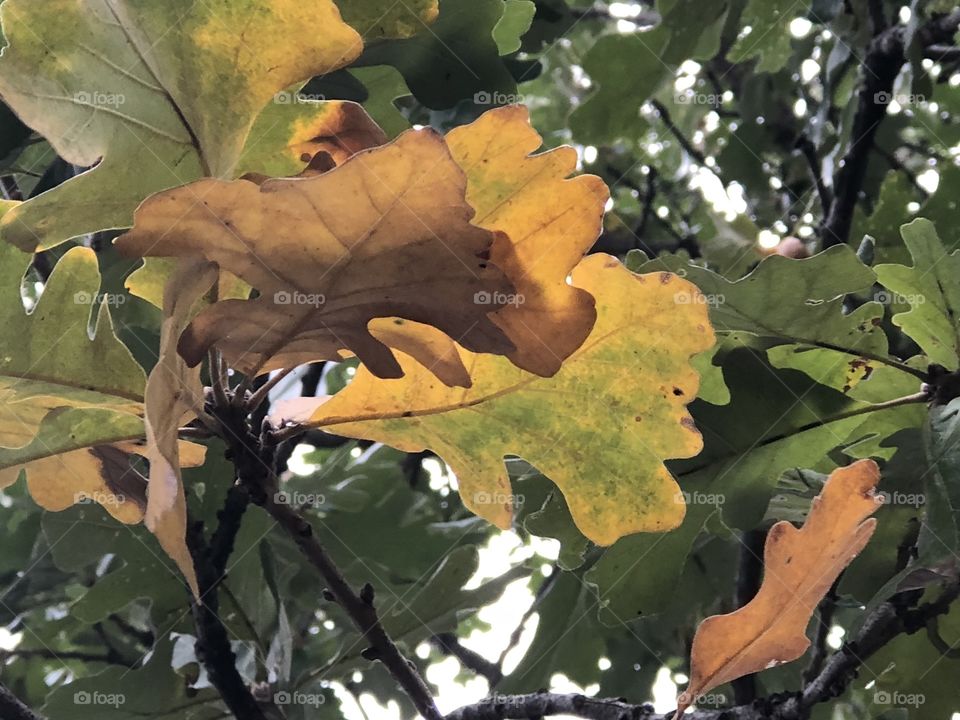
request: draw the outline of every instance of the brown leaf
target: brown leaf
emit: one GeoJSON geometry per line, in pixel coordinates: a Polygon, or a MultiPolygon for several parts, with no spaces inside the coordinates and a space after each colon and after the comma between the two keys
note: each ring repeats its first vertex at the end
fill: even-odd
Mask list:
{"type": "Polygon", "coordinates": [[[145,524],[156,536],[162,547],[181,569],[195,595],[199,594],[193,563],[186,545],[186,505],[182,483],[178,428],[194,417],[204,401],[199,368],[189,369],[177,352],[177,341],[191,317],[196,304],[217,279],[217,266],[205,261],[182,260],[167,284],[164,295],[159,358],[147,381],[145,396],[146,453],[150,466],[145,524]]]}
{"type": "Polygon", "coordinates": [[[800,657],[811,644],[805,633],[813,612],[839,574],[865,546],[875,529],[876,520],[869,517],[884,501],[872,492],[879,479],[879,469],[873,460],[861,460],[831,473],[820,495],[814,499],[809,516],[800,530],[784,520],[772,527],[767,537],[764,556],[764,578],[758,594],[746,605],[733,613],[709,617],[701,623],[694,638],[691,654],[691,678],[687,689],[678,699],[677,719],[704,692],[735,679],[800,657]]]}
{"type": "Polygon", "coordinates": [[[201,312],[182,336],[179,349],[191,366],[198,364],[209,347],[215,344],[233,366],[248,374],[353,353],[379,377],[400,377],[402,370],[390,349],[368,332],[367,323],[375,317],[395,316],[435,326],[473,352],[505,354],[516,349],[506,334],[487,316],[507,302],[477,303],[475,296],[505,298],[515,290],[501,269],[486,260],[498,233],[470,225],[474,211],[464,199],[466,180],[440,137],[431,130],[406,132],[391,144],[356,154],[340,166],[315,177],[267,180],[260,185],[244,180],[230,182],[208,179],[152,196],[138,210],[134,229],[116,241],[122,252],[134,255],[204,258],[237,275],[261,293],[255,300],[225,300],[201,312]]]}

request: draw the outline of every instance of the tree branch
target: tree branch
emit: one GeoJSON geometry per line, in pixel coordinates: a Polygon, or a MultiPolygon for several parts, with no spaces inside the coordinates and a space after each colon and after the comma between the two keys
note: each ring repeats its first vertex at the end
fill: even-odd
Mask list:
{"type": "MultiPolygon", "coordinates": [[[[865,178],[871,150],[879,126],[886,116],[888,103],[899,71],[906,60],[902,25],[888,28],[877,28],[863,63],[863,82],[857,97],[857,107],[851,131],[851,143],[832,182],[836,195],[823,229],[823,247],[847,243],[854,212],[865,178]]],[[[952,36],[960,22],[960,9],[930,21],[918,30],[917,38],[922,48],[953,40],[952,36]]]]}
{"type": "MultiPolygon", "coordinates": [[[[743,607],[751,601],[759,590],[762,580],[764,551],[767,532],[765,528],[757,528],[743,533],[739,555],[738,571],[736,581],[735,604],[738,609],[743,607]]],[[[746,704],[752,702],[757,696],[756,678],[753,673],[734,680],[731,684],[734,694],[734,699],[737,704],[746,704]]]]}
{"type": "Polygon", "coordinates": [[[355,593],[331,558],[313,535],[312,525],[290,506],[276,503],[272,492],[266,492],[260,497],[254,497],[292,538],[303,553],[320,573],[328,587],[329,599],[335,600],[345,611],[370,645],[362,654],[366,660],[382,662],[412,701],[418,712],[427,720],[442,720],[429,689],[412,662],[406,659],[384,628],[374,607],[374,590],[370,584],[364,585],[359,594],[355,593]]]}
{"type": "MultiPolygon", "coordinates": [[[[266,720],[266,716],[237,669],[236,660],[226,628],[219,617],[219,585],[225,577],[227,563],[235,543],[249,499],[245,486],[239,483],[228,489],[223,508],[217,513],[218,525],[207,544],[202,522],[189,522],[187,533],[187,544],[194,562],[201,597],[201,601],[191,600],[192,612],[197,634],[195,650],[198,659],[204,664],[211,681],[237,720],[266,720]]],[[[214,399],[213,414],[224,431],[229,448],[226,455],[233,460],[238,477],[245,471],[255,444],[247,426],[244,412],[225,397],[214,399]]]]}
{"type": "MultiPolygon", "coordinates": [[[[952,603],[960,594],[960,583],[949,584],[937,600],[912,609],[905,606],[916,599],[916,592],[902,593],[878,606],[865,620],[855,638],[831,656],[817,676],[805,686],[802,692],[778,694],[731,708],[711,710],[697,710],[684,715],[684,720],[806,720],[812,707],[843,693],[864,661],[900,634],[911,634],[927,627],[932,619],[948,612],[952,603]]],[[[539,720],[548,716],[562,714],[589,720],[669,720],[674,713],[656,714],[650,704],[634,705],[621,700],[592,698],[578,694],[556,694],[543,692],[524,695],[495,695],[450,713],[443,720],[539,720]]]]}
{"type": "MultiPolygon", "coordinates": [[[[227,630],[218,616],[219,598],[217,586],[223,577],[216,572],[212,551],[213,543],[208,547],[205,542],[202,523],[190,523],[187,533],[187,544],[194,561],[202,602],[191,601],[194,621],[197,633],[195,648],[197,658],[204,664],[211,682],[217,689],[226,705],[238,720],[267,720],[236,667],[236,657],[231,646],[227,630]]],[[[233,519],[226,524],[233,526],[233,519]]]]}
{"type": "Polygon", "coordinates": [[[4,720],[43,720],[43,716],[36,713],[27,706],[18,698],[4,685],[0,682],[0,717],[4,720]]]}
{"type": "Polygon", "coordinates": [[[487,679],[488,683],[492,687],[502,679],[502,671],[500,665],[488,660],[478,653],[462,645],[455,633],[443,633],[433,636],[432,641],[443,655],[455,657],[464,667],[487,679]]]}

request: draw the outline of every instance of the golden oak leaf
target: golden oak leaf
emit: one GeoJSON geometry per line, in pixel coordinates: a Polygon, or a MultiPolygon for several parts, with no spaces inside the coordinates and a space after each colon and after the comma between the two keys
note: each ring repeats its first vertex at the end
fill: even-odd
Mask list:
{"type": "MultiPolygon", "coordinates": [[[[705,304],[696,301],[697,289],[670,272],[635,276],[609,255],[591,255],[573,269],[572,284],[595,297],[598,319],[590,336],[553,377],[543,378],[515,367],[507,358],[473,354],[451,344],[474,381],[470,389],[444,387],[429,371],[405,355],[400,360],[406,375],[398,380],[381,381],[362,367],[346,389],[326,400],[308,399],[277,405],[272,421],[303,420],[342,435],[376,440],[410,452],[430,447],[450,465],[458,477],[461,497],[469,509],[504,529],[512,524],[512,491],[503,459],[505,455],[521,455],[559,485],[579,529],[597,544],[608,545],[625,535],[645,531],[664,531],[677,526],[686,512],[679,487],[663,463],[664,459],[691,457],[699,452],[703,442],[684,406],[697,394],[698,375],[688,362],[693,355],[711,346],[714,340],[705,304]]],[[[436,336],[436,329],[420,325],[409,328],[408,335],[436,336]]],[[[380,319],[370,324],[375,333],[403,320],[380,319]]]]}
{"type": "MultiPolygon", "coordinates": [[[[452,130],[446,137],[448,149],[467,177],[467,200],[477,213],[471,223],[499,233],[491,249],[490,261],[504,270],[517,289],[507,303],[489,316],[504,331],[517,348],[506,354],[516,365],[542,376],[552,375],[589,334],[597,317],[591,294],[567,284],[566,277],[598,237],[608,192],[600,178],[589,175],[567,178],[576,168],[577,155],[573,148],[563,147],[533,156],[543,141],[530,124],[527,108],[517,105],[490,110],[473,123],[452,130]]],[[[446,384],[469,387],[469,374],[460,364],[451,339],[409,331],[410,326],[393,326],[388,330],[382,326],[378,336],[389,346],[401,350],[433,370],[446,384]]]]}
{"type": "MultiPolygon", "coordinates": [[[[142,444],[135,441],[121,441],[115,443],[88,447],[55,454],[42,454],[38,457],[0,469],[0,488],[5,488],[16,482],[22,470],[26,472],[27,488],[38,505],[49,511],[60,511],[78,503],[95,502],[103,506],[109,514],[121,522],[131,524],[142,521],[145,509],[147,482],[131,464],[133,456],[145,456],[146,452],[142,444]]],[[[203,465],[206,447],[180,440],[180,456],[183,467],[194,467],[203,465]]],[[[40,447],[45,443],[38,437],[40,447]]]]}
{"type": "Polygon", "coordinates": [[[726,682],[800,657],[811,644],[805,633],[813,612],[840,573],[864,547],[875,530],[876,520],[869,517],[884,501],[872,492],[879,479],[879,469],[873,460],[860,460],[831,473],[820,495],[813,500],[810,513],[802,528],[798,529],[787,521],[778,522],[769,530],[764,551],[764,577],[759,591],[751,601],[733,613],[708,617],[698,626],[691,652],[691,677],[688,687],[678,700],[677,718],[703,693],[726,682]]]}
{"type": "Polygon", "coordinates": [[[253,300],[224,300],[202,311],[185,331],[178,347],[190,365],[197,365],[211,345],[218,346],[232,366],[250,374],[353,352],[380,377],[399,377],[400,367],[389,348],[370,334],[366,324],[375,317],[398,316],[435,326],[470,350],[503,354],[515,348],[508,338],[486,315],[504,303],[485,304],[474,301],[477,295],[506,297],[514,288],[501,270],[487,260],[496,234],[469,224],[474,212],[464,199],[465,179],[440,137],[431,130],[406,132],[393,143],[355,155],[340,166],[316,177],[273,179],[264,182],[204,180],[150,197],[138,210],[134,229],[117,240],[120,251],[135,255],[188,257],[212,261],[255,287],[261,293],[253,300]]]}
{"type": "Polygon", "coordinates": [[[577,152],[568,145],[533,156],[543,141],[529,123],[529,112],[525,106],[517,105],[490,110],[473,123],[452,130],[446,137],[450,152],[467,177],[467,200],[476,211],[473,224],[500,233],[491,250],[490,261],[504,270],[516,287],[516,299],[490,315],[495,323],[504,330],[518,348],[507,355],[516,365],[541,375],[552,375],[589,335],[596,318],[593,298],[585,291],[567,284],[565,279],[598,238],[609,192],[600,177],[588,175],[567,179],[576,170],[577,152]]]}

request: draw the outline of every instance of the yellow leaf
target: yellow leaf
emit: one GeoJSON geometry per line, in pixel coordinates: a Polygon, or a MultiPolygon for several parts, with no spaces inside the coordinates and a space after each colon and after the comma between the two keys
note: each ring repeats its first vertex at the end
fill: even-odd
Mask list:
{"type": "MultiPolygon", "coordinates": [[[[678,485],[663,464],[664,459],[691,457],[700,451],[703,442],[684,406],[697,394],[698,376],[688,360],[712,345],[714,338],[705,303],[696,302],[694,285],[667,272],[635,276],[609,255],[593,255],[582,260],[573,273],[573,285],[595,296],[598,318],[591,335],[552,378],[542,378],[519,369],[504,358],[473,354],[454,347],[475,382],[470,389],[448,388],[429,372],[406,356],[400,358],[406,377],[385,382],[362,368],[343,391],[319,405],[278,405],[272,420],[305,419],[340,435],[377,440],[409,452],[432,448],[455,470],[465,506],[504,529],[512,523],[512,491],[503,460],[505,454],[521,455],[560,486],[578,528],[597,544],[609,545],[626,534],[668,530],[679,525],[686,511],[678,485]]],[[[436,329],[417,325],[408,332],[435,336],[436,329]]],[[[370,324],[375,333],[395,321],[379,319],[370,324]]]]}
{"type": "MultiPolygon", "coordinates": [[[[142,266],[133,271],[125,280],[125,287],[133,295],[141,298],[162,310],[163,306],[164,289],[176,271],[178,260],[169,258],[146,258],[142,266]]],[[[250,286],[229,272],[220,272],[213,300],[236,299],[246,299],[250,294],[250,286]]],[[[208,295],[213,296],[213,290],[208,295]]]]}
{"type": "Polygon", "coordinates": [[[319,152],[327,152],[338,165],[355,153],[387,142],[387,136],[359,104],[345,101],[320,101],[300,100],[294,91],[290,90],[283,95],[287,102],[270,104],[258,118],[250,134],[257,141],[247,146],[241,160],[238,174],[254,172],[270,176],[280,176],[294,174],[319,152]],[[278,148],[284,148],[282,153],[277,152],[278,148]]]}
{"type": "Polygon", "coordinates": [[[567,179],[575,170],[578,156],[572,147],[562,147],[533,156],[543,141],[529,123],[529,112],[525,106],[515,105],[485,112],[476,122],[452,130],[446,138],[451,153],[467,177],[467,200],[477,212],[472,224],[502,233],[494,244],[489,258],[516,284],[517,299],[496,311],[491,316],[518,348],[507,355],[517,365],[541,375],[552,375],[589,334],[596,318],[593,298],[585,291],[567,284],[565,279],[599,237],[608,190],[601,179],[590,174],[567,179]]]}
{"type": "Polygon", "coordinates": [[[470,225],[473,209],[464,201],[465,179],[440,137],[430,130],[406,132],[393,143],[355,155],[338,168],[314,177],[268,180],[264,182],[205,180],[152,196],[138,210],[134,229],[117,240],[121,252],[137,255],[201,258],[212,261],[255,287],[261,295],[251,301],[226,300],[202,311],[184,333],[179,349],[190,365],[197,365],[211,345],[218,346],[232,366],[250,374],[322,358],[338,359],[344,351],[354,353],[380,377],[399,377],[400,368],[388,347],[368,333],[367,324],[372,318],[395,315],[436,326],[473,351],[505,353],[514,345],[486,315],[498,306],[474,302],[478,292],[505,296],[514,289],[501,270],[486,260],[496,234],[470,225]]]}
{"type": "Polygon", "coordinates": [[[691,679],[688,687],[678,700],[677,718],[703,693],[719,685],[778,664],[794,660],[803,655],[810,643],[805,633],[814,610],[841,572],[864,547],[875,530],[876,520],[869,517],[884,501],[872,492],[879,479],[879,469],[873,460],[861,460],[831,473],[820,495],[814,499],[808,518],[799,530],[787,521],[778,522],[769,531],[764,550],[764,578],[757,595],[743,607],[732,613],[706,618],[697,629],[691,652],[691,679]]]}
{"type": "Polygon", "coordinates": [[[193,563],[186,545],[186,507],[180,467],[178,427],[196,416],[196,410],[204,405],[199,367],[190,369],[176,351],[177,341],[190,318],[196,304],[217,279],[217,267],[210,262],[182,260],[165,288],[159,355],[157,363],[147,380],[145,396],[146,453],[150,466],[145,524],[157,537],[160,544],[181,569],[195,595],[199,594],[193,563]]]}
{"type": "MultiPolygon", "coordinates": [[[[22,469],[26,472],[27,488],[38,505],[49,511],[61,511],[75,504],[93,502],[100,504],[118,521],[128,524],[141,522],[146,505],[146,480],[130,466],[132,455],[145,455],[141,444],[129,440],[111,444],[79,449],[48,456],[0,469],[0,489],[16,483],[22,469]]],[[[202,465],[205,457],[205,447],[181,441],[180,450],[183,465],[189,467],[202,465]]]]}

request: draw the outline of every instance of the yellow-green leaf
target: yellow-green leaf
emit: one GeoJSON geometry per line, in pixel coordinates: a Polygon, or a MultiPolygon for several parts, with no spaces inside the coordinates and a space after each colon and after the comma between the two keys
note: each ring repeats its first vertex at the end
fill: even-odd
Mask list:
{"type": "MultiPolygon", "coordinates": [[[[100,278],[96,256],[91,249],[75,248],[66,253],[54,268],[36,305],[29,314],[24,309],[20,286],[31,257],[8,244],[0,244],[0,357],[0,448],[21,448],[32,440],[45,416],[57,408],[97,408],[132,414],[141,413],[145,379],[143,371],[126,348],[114,335],[108,304],[99,298],[100,278]],[[88,327],[94,307],[95,332],[91,340],[88,327]]],[[[80,447],[99,443],[95,428],[93,435],[75,440],[80,447]]],[[[112,431],[105,429],[108,438],[112,431]]]]}
{"type": "MultiPolygon", "coordinates": [[[[692,457],[701,450],[702,440],[685,408],[697,393],[698,377],[689,358],[712,345],[714,338],[705,303],[696,302],[694,285],[670,273],[632,274],[610,255],[591,255],[573,271],[573,284],[596,297],[598,319],[591,335],[552,378],[542,378],[520,370],[504,358],[471,354],[455,347],[475,382],[470,390],[444,387],[426,370],[406,357],[400,359],[406,374],[401,380],[381,381],[362,368],[342,392],[316,407],[302,401],[277,408],[273,420],[300,419],[342,435],[377,440],[410,452],[430,447],[451,465],[458,478],[461,496],[471,510],[503,528],[512,523],[512,490],[502,458],[509,454],[522,456],[560,486],[578,528],[597,544],[608,545],[625,535],[643,531],[664,531],[679,525],[686,509],[677,484],[663,464],[664,459],[692,457]]],[[[394,321],[380,319],[371,324],[375,330],[394,321]]],[[[437,331],[421,325],[419,332],[430,334],[437,331]]]]}
{"type": "MultiPolygon", "coordinates": [[[[0,10],[7,45],[0,59],[0,95],[25,123],[48,139],[61,157],[78,166],[97,166],[16,208],[2,220],[3,237],[23,248],[47,247],[95,230],[129,227],[135,207],[151,193],[211,175],[228,178],[248,172],[295,174],[316,136],[351,135],[356,122],[369,129],[367,116],[344,103],[300,102],[293,92],[309,78],[348,65],[364,47],[359,32],[343,21],[333,0],[220,0],[216,2],[133,0],[6,0],[0,10]]],[[[389,10],[388,3],[371,0],[369,10],[389,10]]]]}

